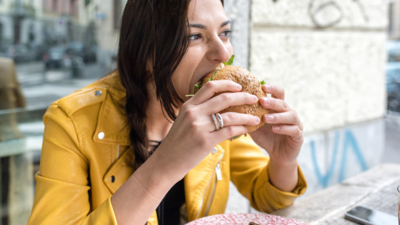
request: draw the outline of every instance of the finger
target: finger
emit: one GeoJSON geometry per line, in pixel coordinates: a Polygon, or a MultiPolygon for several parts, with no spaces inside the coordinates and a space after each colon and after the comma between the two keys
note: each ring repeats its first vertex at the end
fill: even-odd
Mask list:
{"type": "Polygon", "coordinates": [[[298,125],[301,123],[299,118],[296,112],[294,111],[288,111],[290,112],[277,113],[271,114],[267,114],[263,116],[263,121],[268,124],[277,124],[294,125],[298,125]]]}
{"type": "Polygon", "coordinates": [[[284,112],[291,111],[291,107],[283,100],[274,98],[266,97],[262,97],[264,98],[260,98],[260,102],[263,107],[269,109],[273,110],[277,112],[284,112]]]}
{"type": "Polygon", "coordinates": [[[302,131],[298,126],[294,125],[273,125],[271,128],[271,130],[275,133],[289,136],[290,137],[295,140],[302,138],[302,131]]]}
{"type": "Polygon", "coordinates": [[[210,138],[215,140],[214,141],[217,143],[227,140],[233,137],[242,135],[246,134],[248,130],[247,129],[245,126],[229,126],[227,127],[223,127],[225,128],[218,130],[220,131],[215,131],[210,133],[210,138]]]}
{"type": "Polygon", "coordinates": [[[249,105],[254,104],[258,101],[258,97],[244,92],[241,92],[237,93],[224,93],[217,96],[207,101],[200,105],[200,111],[205,113],[208,115],[216,113],[221,111],[231,106],[235,106],[248,104],[249,105]]]}
{"type": "MultiPolygon", "coordinates": [[[[223,122],[224,127],[233,126],[247,125],[254,126],[258,125],[260,123],[260,119],[259,117],[247,114],[228,112],[229,113],[225,113],[221,114],[221,115],[223,122]]],[[[210,122],[210,131],[215,131],[216,127],[214,122],[213,119],[211,124],[210,122]]],[[[220,124],[218,118],[216,118],[216,123],[217,121],[218,125],[220,124]]]]}
{"type": "Polygon", "coordinates": [[[277,98],[283,100],[285,99],[285,92],[283,88],[279,86],[271,84],[266,84],[262,86],[262,87],[265,93],[270,94],[271,94],[273,98],[277,98]]]}
{"type": "Polygon", "coordinates": [[[241,90],[242,86],[232,81],[224,80],[217,80],[215,81],[210,81],[204,84],[201,88],[194,96],[190,101],[195,105],[198,105],[208,100],[214,96],[216,94],[222,92],[237,92],[241,90]]]}

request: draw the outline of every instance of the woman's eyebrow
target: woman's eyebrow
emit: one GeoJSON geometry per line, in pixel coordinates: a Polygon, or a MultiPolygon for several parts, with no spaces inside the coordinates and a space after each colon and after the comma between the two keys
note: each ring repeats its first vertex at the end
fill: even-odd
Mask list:
{"type": "Polygon", "coordinates": [[[190,28],[191,27],[202,29],[206,29],[208,28],[204,25],[200,24],[190,24],[190,28]]]}
{"type": "Polygon", "coordinates": [[[221,28],[231,23],[231,22],[232,21],[229,20],[225,21],[225,22],[221,24],[221,28]]]}
{"type": "MultiPolygon", "coordinates": [[[[191,24],[188,26],[201,29],[207,29],[207,26],[206,26],[202,24],[191,24]]],[[[232,21],[228,20],[226,21],[221,24],[221,28],[231,23],[231,22],[232,21]]]]}

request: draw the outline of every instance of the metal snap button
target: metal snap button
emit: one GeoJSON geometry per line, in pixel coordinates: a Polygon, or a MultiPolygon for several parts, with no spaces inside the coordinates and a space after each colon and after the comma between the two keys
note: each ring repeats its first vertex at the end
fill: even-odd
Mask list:
{"type": "Polygon", "coordinates": [[[97,96],[101,96],[102,95],[102,91],[99,91],[99,90],[95,92],[96,97],[97,96]]]}
{"type": "Polygon", "coordinates": [[[115,182],[115,176],[111,176],[110,180],[112,184],[113,183],[115,182]]]}
{"type": "Polygon", "coordinates": [[[98,135],[98,137],[100,140],[104,139],[105,135],[104,132],[100,132],[98,135]]]}
{"type": "Polygon", "coordinates": [[[216,154],[218,150],[217,149],[215,146],[212,151],[213,154],[216,154]]]}

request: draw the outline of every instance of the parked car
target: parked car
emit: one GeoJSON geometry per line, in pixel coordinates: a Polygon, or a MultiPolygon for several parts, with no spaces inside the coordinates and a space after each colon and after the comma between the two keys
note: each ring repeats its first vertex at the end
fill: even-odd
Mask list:
{"type": "Polygon", "coordinates": [[[29,51],[28,47],[22,44],[15,44],[17,45],[12,45],[8,47],[7,52],[7,56],[12,59],[13,59],[15,63],[20,63],[29,62],[33,60],[34,58],[34,56],[31,51],[29,51]]]}
{"type": "Polygon", "coordinates": [[[400,112],[400,62],[389,62],[386,67],[386,77],[387,99],[387,106],[388,110],[400,112]]]}
{"type": "Polygon", "coordinates": [[[398,41],[389,41],[386,46],[388,59],[388,62],[400,62],[400,42],[398,41]]]}
{"type": "Polygon", "coordinates": [[[387,59],[388,61],[386,67],[386,79],[387,99],[387,109],[391,111],[395,111],[400,112],[400,42],[396,41],[389,41],[386,46],[387,50],[387,59]]]}
{"type": "Polygon", "coordinates": [[[57,47],[54,47],[49,49],[43,56],[43,60],[45,64],[45,68],[47,69],[54,68],[59,69],[69,67],[71,63],[69,51],[68,53],[67,48],[60,46],[57,47]]]}
{"type": "Polygon", "coordinates": [[[85,62],[86,63],[96,63],[97,61],[97,47],[95,46],[91,46],[93,47],[88,47],[84,49],[84,54],[82,55],[84,55],[83,59],[85,62]]]}
{"type": "Polygon", "coordinates": [[[67,45],[67,49],[73,54],[82,58],[83,62],[86,64],[91,63],[95,63],[97,59],[97,48],[94,46],[85,46],[83,43],[79,42],[72,42],[67,45]]]}
{"type": "Polygon", "coordinates": [[[33,56],[33,60],[37,61],[41,61],[43,58],[44,53],[45,55],[46,50],[44,46],[43,45],[39,45],[33,44],[34,45],[30,45],[30,49],[31,53],[33,56]]]}

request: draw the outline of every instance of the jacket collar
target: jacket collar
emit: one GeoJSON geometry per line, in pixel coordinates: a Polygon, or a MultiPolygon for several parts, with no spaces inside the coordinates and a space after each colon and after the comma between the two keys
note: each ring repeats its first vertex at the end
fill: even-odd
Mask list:
{"type": "Polygon", "coordinates": [[[130,145],[129,133],[131,128],[126,117],[125,109],[126,101],[126,91],[121,82],[118,72],[115,72],[100,80],[94,84],[94,88],[106,88],[106,93],[102,93],[106,95],[106,96],[101,106],[98,118],[96,130],[93,137],[93,140],[98,143],[111,144],[126,145],[130,145]]]}

